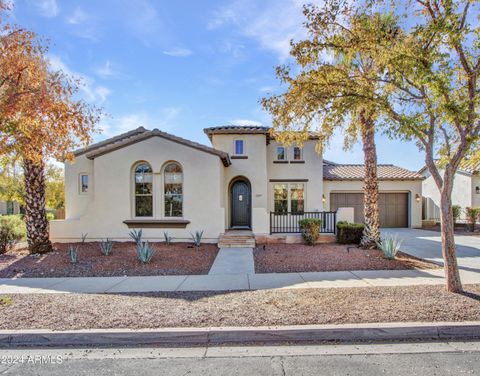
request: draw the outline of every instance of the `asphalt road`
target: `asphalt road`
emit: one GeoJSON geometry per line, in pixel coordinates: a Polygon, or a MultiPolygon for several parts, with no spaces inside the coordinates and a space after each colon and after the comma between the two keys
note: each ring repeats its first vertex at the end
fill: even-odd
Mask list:
{"type": "Polygon", "coordinates": [[[436,343],[363,344],[349,345],[271,346],[234,347],[160,348],[106,349],[85,350],[81,349],[30,349],[0,350],[1,374],[10,375],[141,375],[272,375],[394,375],[474,375],[480,373],[480,342],[441,342],[436,343]],[[12,364],[15,358],[17,362],[12,364]]]}

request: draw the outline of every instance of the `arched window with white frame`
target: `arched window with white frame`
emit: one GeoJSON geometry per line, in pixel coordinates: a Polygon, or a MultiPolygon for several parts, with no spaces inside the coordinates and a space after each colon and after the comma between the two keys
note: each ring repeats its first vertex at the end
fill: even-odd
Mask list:
{"type": "Polygon", "coordinates": [[[141,162],[136,164],[134,170],[134,209],[135,217],[153,217],[153,171],[150,165],[146,162],[141,162]]]}
{"type": "Polygon", "coordinates": [[[182,167],[176,162],[168,162],[164,169],[164,217],[183,217],[183,174],[182,167]]]}

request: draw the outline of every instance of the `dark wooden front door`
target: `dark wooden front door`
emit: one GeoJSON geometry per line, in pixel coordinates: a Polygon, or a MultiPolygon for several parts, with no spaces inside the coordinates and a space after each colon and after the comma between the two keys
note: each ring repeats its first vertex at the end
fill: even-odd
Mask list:
{"type": "Polygon", "coordinates": [[[251,228],[251,217],[250,213],[251,203],[251,196],[250,187],[248,183],[244,181],[238,181],[233,183],[231,187],[231,228],[251,228]]]}

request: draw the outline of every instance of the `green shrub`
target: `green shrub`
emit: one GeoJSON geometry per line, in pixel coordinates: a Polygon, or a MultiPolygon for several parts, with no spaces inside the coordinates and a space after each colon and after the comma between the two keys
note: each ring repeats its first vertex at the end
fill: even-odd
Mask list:
{"type": "Polygon", "coordinates": [[[454,224],[457,223],[458,219],[459,219],[461,214],[462,208],[460,205],[454,205],[452,206],[453,218],[454,224]]]}
{"type": "Polygon", "coordinates": [[[320,236],[320,232],[321,220],[317,218],[307,218],[299,220],[299,226],[301,231],[302,237],[308,245],[314,245],[320,236]]]}
{"type": "Polygon", "coordinates": [[[47,212],[46,215],[47,220],[50,221],[55,219],[55,217],[54,213],[50,212],[47,212]]]}
{"type": "Polygon", "coordinates": [[[480,208],[474,208],[469,207],[465,208],[465,213],[467,218],[467,222],[470,230],[472,233],[475,229],[475,225],[479,217],[480,213],[480,208]]]}
{"type": "Polygon", "coordinates": [[[339,221],[337,224],[337,242],[340,244],[359,244],[361,240],[363,235],[364,225],[360,223],[351,223],[344,221],[339,221]]]}
{"type": "Polygon", "coordinates": [[[401,245],[401,241],[397,240],[397,236],[387,236],[383,238],[381,238],[380,242],[377,243],[378,248],[383,251],[385,258],[390,259],[395,259],[397,252],[398,252],[401,245]]]}
{"type": "Polygon", "coordinates": [[[100,242],[100,246],[102,254],[106,256],[107,256],[110,254],[113,247],[113,242],[109,239],[108,238],[105,240],[100,242]]]}
{"type": "Polygon", "coordinates": [[[26,228],[21,216],[19,215],[8,215],[4,216],[0,216],[0,255],[12,249],[15,244],[26,237],[26,228]]]}

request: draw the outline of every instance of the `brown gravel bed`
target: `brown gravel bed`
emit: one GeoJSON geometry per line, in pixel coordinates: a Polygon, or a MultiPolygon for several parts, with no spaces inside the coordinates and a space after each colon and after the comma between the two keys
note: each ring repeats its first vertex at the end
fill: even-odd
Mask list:
{"type": "Polygon", "coordinates": [[[247,326],[394,322],[404,322],[475,321],[480,320],[480,285],[466,285],[467,295],[447,293],[444,286],[384,287],[324,289],[300,289],[229,292],[224,293],[202,292],[139,294],[27,294],[9,295],[14,302],[0,305],[0,329],[48,329],[59,330],[97,328],[145,328],[205,326],[247,326]]]}
{"type": "Polygon", "coordinates": [[[59,243],[55,244],[56,251],[41,255],[31,255],[24,249],[11,251],[0,256],[0,278],[23,277],[66,277],[113,276],[176,275],[199,274],[207,274],[218,252],[217,246],[213,244],[204,244],[197,250],[188,243],[174,243],[168,246],[162,243],[152,243],[156,250],[150,264],[142,264],[137,260],[134,242],[115,242],[111,254],[105,257],[101,252],[99,242],[87,242],[80,246],[78,253],[78,263],[72,265],[67,251],[69,244],[65,243],[59,243]]]}
{"type": "Polygon", "coordinates": [[[371,270],[388,270],[423,269],[434,269],[439,267],[435,264],[431,263],[407,254],[399,252],[395,260],[389,260],[384,257],[382,252],[378,250],[364,250],[351,245],[327,244],[319,244],[314,246],[310,246],[301,244],[271,244],[265,246],[265,250],[261,245],[254,250],[255,269],[257,273],[313,272],[328,271],[371,270]]]}

